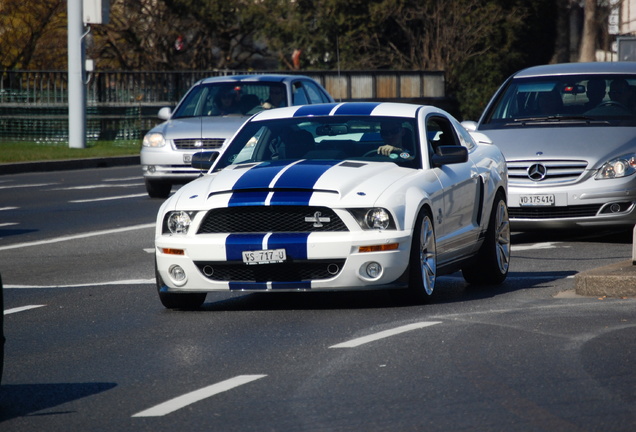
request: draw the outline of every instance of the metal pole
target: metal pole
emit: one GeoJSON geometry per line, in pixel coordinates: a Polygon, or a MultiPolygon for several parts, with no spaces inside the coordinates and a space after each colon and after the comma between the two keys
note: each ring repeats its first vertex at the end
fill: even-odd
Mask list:
{"type": "Polygon", "coordinates": [[[84,83],[84,61],[85,57],[84,52],[83,31],[84,27],[83,22],[83,0],[68,0],[67,4],[68,26],[68,89],[69,121],[69,148],[86,148],[86,91],[84,83]]]}

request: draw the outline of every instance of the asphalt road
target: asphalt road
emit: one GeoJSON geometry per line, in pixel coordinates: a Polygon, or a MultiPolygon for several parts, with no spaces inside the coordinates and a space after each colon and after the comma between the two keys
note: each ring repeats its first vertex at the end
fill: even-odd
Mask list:
{"type": "Polygon", "coordinates": [[[161,201],[147,198],[138,167],[126,167],[0,176],[0,270],[5,287],[5,332],[7,339],[4,376],[0,392],[0,428],[3,432],[32,430],[151,431],[191,430],[196,431],[629,431],[636,430],[636,300],[574,296],[572,290],[575,273],[631,258],[632,232],[514,233],[511,273],[504,285],[477,290],[466,285],[458,274],[440,278],[433,301],[426,305],[404,304],[389,292],[273,294],[209,294],[202,310],[191,312],[164,310],[154,289],[152,248],[154,218],[161,201]]]}

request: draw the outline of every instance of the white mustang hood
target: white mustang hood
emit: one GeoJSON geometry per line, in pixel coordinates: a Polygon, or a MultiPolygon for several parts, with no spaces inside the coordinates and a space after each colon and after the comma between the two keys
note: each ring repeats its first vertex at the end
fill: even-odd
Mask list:
{"type": "Polygon", "coordinates": [[[414,172],[414,169],[402,168],[394,164],[353,161],[302,160],[298,161],[277,161],[252,164],[234,165],[190,183],[179,190],[174,199],[180,201],[179,207],[185,206],[194,210],[215,207],[259,205],[332,205],[341,200],[354,205],[373,205],[383,192],[396,181],[414,172]]]}

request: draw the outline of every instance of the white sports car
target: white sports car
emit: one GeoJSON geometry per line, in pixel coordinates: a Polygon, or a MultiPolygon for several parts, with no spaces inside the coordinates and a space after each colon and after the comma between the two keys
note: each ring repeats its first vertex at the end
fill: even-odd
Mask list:
{"type": "Polygon", "coordinates": [[[210,151],[195,154],[192,165],[208,172],[180,189],[161,206],[156,220],[156,276],[159,298],[166,308],[199,308],[209,291],[332,291],[366,289],[404,288],[414,300],[423,301],[432,294],[437,276],[461,270],[468,283],[499,284],[507,277],[510,257],[510,235],[507,206],[507,168],[502,154],[483,134],[467,132],[451,115],[435,107],[406,104],[369,102],[313,105],[264,111],[255,115],[239,129],[222,153],[210,151]]]}

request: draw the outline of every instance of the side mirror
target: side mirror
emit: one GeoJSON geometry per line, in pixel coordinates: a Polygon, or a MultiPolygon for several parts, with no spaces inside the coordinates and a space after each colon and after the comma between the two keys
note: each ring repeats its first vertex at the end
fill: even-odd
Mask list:
{"type": "Polygon", "coordinates": [[[439,167],[445,165],[463,163],[468,161],[468,148],[461,146],[439,146],[436,151],[433,155],[431,161],[433,167],[439,167]]]}
{"type": "Polygon", "coordinates": [[[162,120],[169,120],[172,114],[172,111],[170,107],[164,107],[160,109],[158,113],[158,118],[162,120]]]}
{"type": "Polygon", "coordinates": [[[475,121],[467,120],[462,122],[461,123],[461,124],[467,131],[472,132],[477,130],[477,124],[475,121]]]}
{"type": "Polygon", "coordinates": [[[192,167],[199,170],[208,171],[211,167],[220,154],[218,151],[206,151],[202,152],[198,152],[192,155],[191,164],[192,167]]]}

